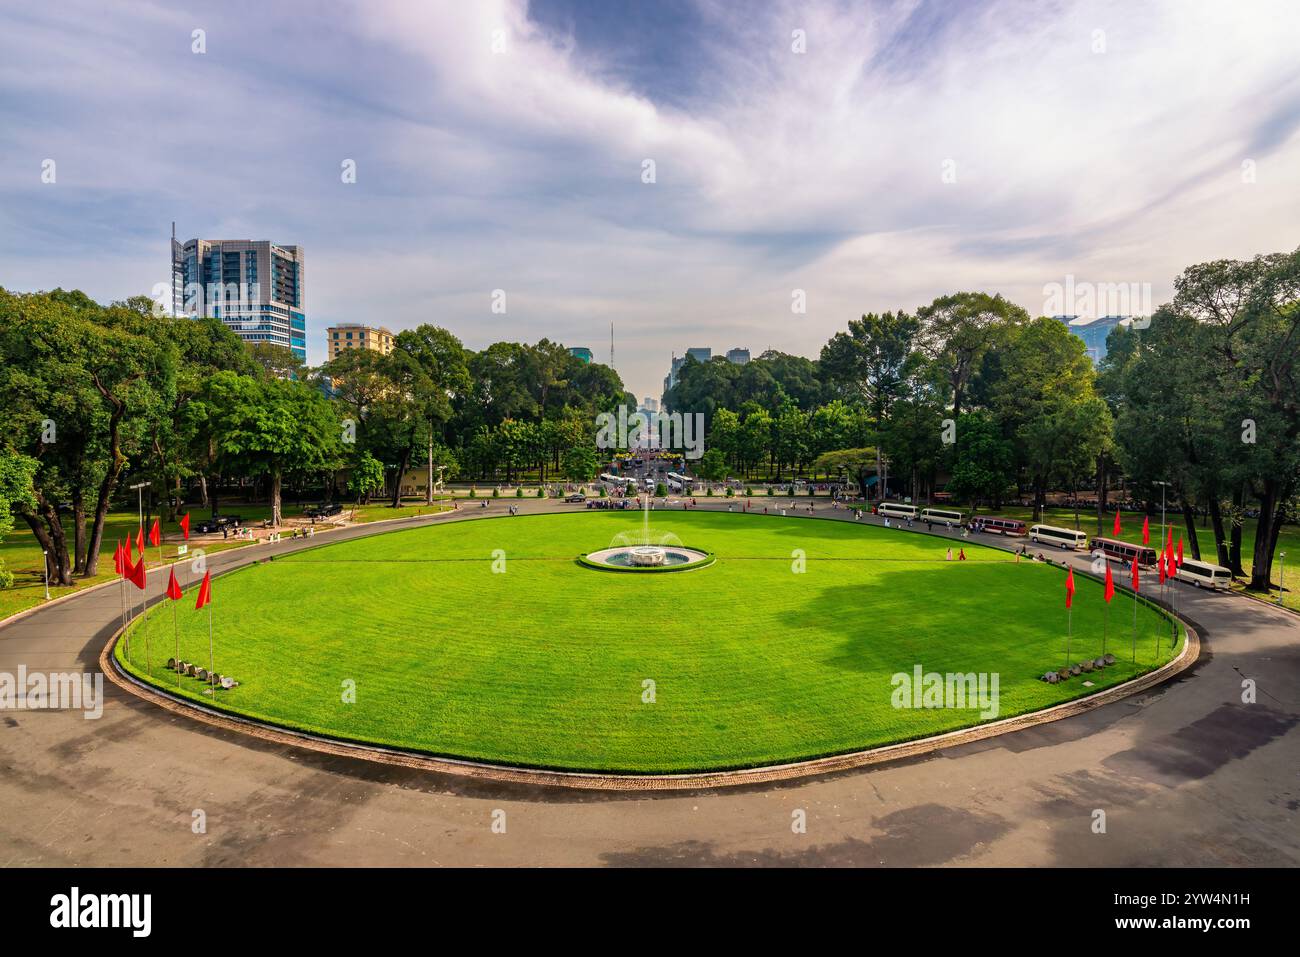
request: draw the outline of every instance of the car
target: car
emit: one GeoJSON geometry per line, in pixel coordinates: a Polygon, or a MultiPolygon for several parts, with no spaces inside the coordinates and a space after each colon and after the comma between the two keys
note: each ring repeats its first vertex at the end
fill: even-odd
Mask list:
{"type": "Polygon", "coordinates": [[[586,496],[582,493],[572,493],[565,496],[563,500],[566,503],[582,503],[586,502],[586,496]]]}
{"type": "Polygon", "coordinates": [[[242,521],[241,517],[236,515],[216,515],[201,521],[194,528],[199,533],[210,533],[219,531],[224,527],[238,527],[242,521]]]}
{"type": "Polygon", "coordinates": [[[304,507],[304,515],[312,519],[329,517],[341,514],[342,510],[342,506],[334,503],[312,506],[304,507]]]}

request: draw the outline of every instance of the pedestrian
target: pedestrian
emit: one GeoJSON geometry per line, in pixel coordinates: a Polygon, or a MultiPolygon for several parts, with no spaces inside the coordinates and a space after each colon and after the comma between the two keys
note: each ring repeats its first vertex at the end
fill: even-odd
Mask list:
{"type": "Polygon", "coordinates": [[[952,551],[949,546],[946,553],[946,561],[952,562],[953,558],[952,551]]]}
{"type": "Polygon", "coordinates": [[[964,547],[959,552],[959,561],[965,561],[966,557],[964,553],[964,547]]]}
{"type": "Polygon", "coordinates": [[[932,521],[928,519],[926,520],[927,530],[928,531],[932,531],[932,521]]]}

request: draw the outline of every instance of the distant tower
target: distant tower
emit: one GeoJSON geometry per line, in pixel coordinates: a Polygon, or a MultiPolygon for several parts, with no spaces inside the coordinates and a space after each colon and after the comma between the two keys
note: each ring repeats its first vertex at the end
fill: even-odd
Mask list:
{"type": "Polygon", "coordinates": [[[614,330],[614,325],[611,321],[611,330],[610,337],[611,341],[610,358],[610,366],[612,370],[615,366],[614,330]]]}

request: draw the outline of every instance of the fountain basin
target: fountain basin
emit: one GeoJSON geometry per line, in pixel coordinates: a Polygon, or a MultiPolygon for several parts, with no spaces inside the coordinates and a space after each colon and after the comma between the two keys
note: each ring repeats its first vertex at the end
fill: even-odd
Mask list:
{"type": "Polygon", "coordinates": [[[714,561],[714,556],[710,553],[681,546],[631,545],[612,547],[578,556],[579,562],[589,567],[608,570],[631,572],[657,572],[686,570],[707,566],[714,561]]]}

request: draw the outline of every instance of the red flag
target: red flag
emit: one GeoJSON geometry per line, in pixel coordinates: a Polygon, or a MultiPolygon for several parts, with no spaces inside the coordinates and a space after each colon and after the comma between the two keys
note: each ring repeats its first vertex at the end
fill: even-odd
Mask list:
{"type": "Polygon", "coordinates": [[[1066,599],[1065,606],[1068,610],[1072,605],[1072,600],[1075,590],[1073,574],[1073,569],[1071,568],[1067,572],[1066,591],[1066,599]]]}
{"type": "Polygon", "coordinates": [[[160,523],[158,518],[155,519],[149,533],[149,541],[151,545],[157,547],[160,543],[160,523]]]}
{"type": "Polygon", "coordinates": [[[114,555],[115,574],[122,575],[124,571],[124,566],[123,562],[124,556],[123,547],[120,539],[115,548],[114,555]]]}
{"type": "Polygon", "coordinates": [[[1114,585],[1111,566],[1107,562],[1106,571],[1104,597],[1107,604],[1111,601],[1115,593],[1114,585]]]}
{"type": "Polygon", "coordinates": [[[1157,564],[1158,569],[1159,583],[1163,584],[1166,578],[1164,559],[1164,555],[1163,554],[1158,557],[1157,564]]]}
{"type": "Polygon", "coordinates": [[[1177,544],[1176,567],[1180,567],[1183,562],[1183,542],[1181,536],[1180,536],[1177,544]]]}
{"type": "Polygon", "coordinates": [[[144,590],[146,586],[146,569],[143,554],[138,564],[128,570],[127,579],[133,583],[139,589],[144,590]]]}
{"type": "Polygon", "coordinates": [[[189,537],[190,521],[190,515],[188,511],[180,521],[180,527],[182,530],[184,539],[187,541],[189,537]]]}
{"type": "Polygon", "coordinates": [[[166,593],[169,598],[173,600],[177,600],[181,598],[183,594],[176,579],[173,566],[170,570],[170,577],[166,593]]]}
{"type": "Polygon", "coordinates": [[[195,608],[200,609],[211,602],[210,570],[205,575],[199,590],[195,608]]]}
{"type": "Polygon", "coordinates": [[[1132,579],[1131,581],[1132,587],[1135,593],[1140,592],[1139,564],[1136,556],[1132,564],[1132,579]]]}
{"type": "Polygon", "coordinates": [[[1122,534],[1121,525],[1121,516],[1119,508],[1117,508],[1114,519],[1113,536],[1117,538],[1122,534]]]}
{"type": "Polygon", "coordinates": [[[1172,525],[1167,530],[1167,535],[1166,548],[1171,554],[1173,549],[1172,530],[1172,525]]]}
{"type": "Polygon", "coordinates": [[[143,559],[144,553],[144,531],[142,526],[138,529],[137,542],[137,550],[143,559]]]}
{"type": "Polygon", "coordinates": [[[126,539],[125,549],[123,554],[124,560],[123,570],[126,566],[125,563],[131,561],[133,557],[133,537],[128,535],[126,539]]]}
{"type": "Polygon", "coordinates": [[[1144,545],[1149,545],[1150,540],[1149,521],[1149,516],[1144,516],[1142,532],[1142,541],[1144,545]]]}

